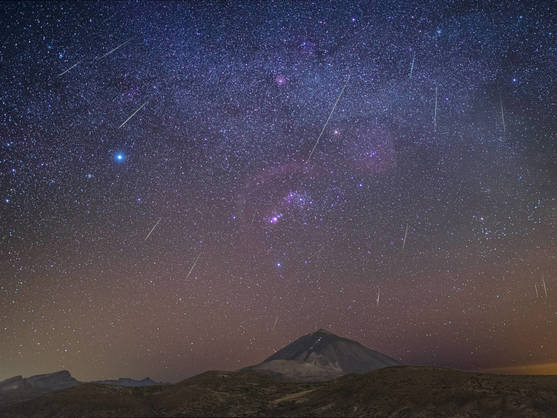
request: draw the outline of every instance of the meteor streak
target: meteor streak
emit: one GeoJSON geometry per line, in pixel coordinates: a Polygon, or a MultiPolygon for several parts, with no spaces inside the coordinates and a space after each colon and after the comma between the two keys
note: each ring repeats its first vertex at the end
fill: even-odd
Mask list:
{"type": "Polygon", "coordinates": [[[312,254],[310,256],[307,260],[308,261],[310,261],[314,256],[318,254],[322,251],[324,247],[322,247],[320,248],[312,254]]]}
{"type": "Polygon", "coordinates": [[[348,84],[350,78],[349,74],[347,80],[340,93],[323,127],[305,163],[309,163],[314,151],[318,144],[320,139],[323,134],[326,127],[338,103],[344,92],[344,91],[348,84]]]}
{"type": "Polygon", "coordinates": [[[409,226],[407,223],[405,233],[403,241],[403,245],[402,249],[406,248],[405,247],[406,240],[409,226]]]}
{"type": "Polygon", "coordinates": [[[503,132],[506,132],[506,126],[504,113],[504,109],[503,107],[501,95],[499,96],[500,100],[500,105],[501,115],[503,130],[503,132]]]}
{"type": "Polygon", "coordinates": [[[437,128],[437,116],[438,98],[438,88],[436,85],[435,90],[435,98],[434,117],[434,122],[433,120],[434,126],[434,132],[436,132],[437,128]]]}
{"type": "Polygon", "coordinates": [[[133,37],[129,39],[116,47],[100,57],[100,58],[97,59],[97,61],[101,60],[107,56],[111,54],[125,45],[135,38],[133,37]]]}
{"type": "Polygon", "coordinates": [[[201,254],[201,252],[196,258],[188,273],[186,277],[186,281],[188,279],[196,265],[199,258],[201,254]]]}
{"type": "Polygon", "coordinates": [[[146,241],[158,225],[160,222],[162,218],[159,218],[159,219],[156,223],[152,228],[145,238],[145,242],[146,241]]]}
{"type": "Polygon", "coordinates": [[[119,128],[121,128],[131,119],[149,102],[147,101],[143,104],[119,126],[119,128]]]}
{"type": "Polygon", "coordinates": [[[59,74],[58,73],[58,77],[59,77],[70,71],[72,69],[78,65],[83,61],[81,60],[79,61],[70,67],[66,69],[66,70],[59,74]]]}

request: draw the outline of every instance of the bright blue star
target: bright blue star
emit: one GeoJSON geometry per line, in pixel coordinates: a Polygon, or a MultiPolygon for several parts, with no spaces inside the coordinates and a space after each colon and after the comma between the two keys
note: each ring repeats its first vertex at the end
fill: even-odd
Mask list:
{"type": "Polygon", "coordinates": [[[125,160],[125,155],[122,153],[117,153],[114,158],[115,158],[116,161],[121,162],[125,160]]]}

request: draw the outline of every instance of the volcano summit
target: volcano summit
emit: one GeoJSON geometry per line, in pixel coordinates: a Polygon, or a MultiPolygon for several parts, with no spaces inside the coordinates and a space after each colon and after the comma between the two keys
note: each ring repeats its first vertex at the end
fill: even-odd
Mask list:
{"type": "Polygon", "coordinates": [[[315,332],[301,337],[286,346],[259,364],[250,368],[250,369],[278,374],[286,378],[307,381],[329,380],[347,374],[364,374],[374,370],[386,367],[401,365],[398,361],[376,351],[370,349],[355,341],[338,336],[322,329],[315,332]]]}

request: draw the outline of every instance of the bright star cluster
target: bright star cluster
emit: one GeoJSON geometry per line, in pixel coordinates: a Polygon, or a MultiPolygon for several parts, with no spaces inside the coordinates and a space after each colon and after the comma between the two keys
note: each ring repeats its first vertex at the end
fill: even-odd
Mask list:
{"type": "Polygon", "coordinates": [[[0,116],[0,379],[67,369],[79,380],[128,377],[175,381],[209,369],[234,369],[256,363],[295,338],[323,327],[408,363],[479,369],[557,362],[557,148],[554,103],[555,57],[554,6],[549,2],[334,1],[284,1],[186,2],[4,2],[0,17],[4,34],[0,49],[3,85],[0,116]]]}

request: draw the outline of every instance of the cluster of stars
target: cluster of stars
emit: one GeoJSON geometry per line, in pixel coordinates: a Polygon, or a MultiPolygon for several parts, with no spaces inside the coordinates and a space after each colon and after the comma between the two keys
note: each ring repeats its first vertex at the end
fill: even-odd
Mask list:
{"type": "Polygon", "coordinates": [[[551,11],[543,5],[490,2],[456,8],[429,0],[370,5],[347,2],[250,2],[193,4],[181,2],[115,3],[7,3],[2,16],[5,35],[0,51],[6,81],[1,114],[3,131],[0,147],[0,237],[0,354],[0,379],[68,368],[81,381],[124,376],[172,381],[209,369],[230,369],[257,363],[288,341],[319,328],[327,328],[408,363],[431,364],[469,369],[557,361],[555,294],[557,205],[552,101],[553,43],[551,11]]]}

